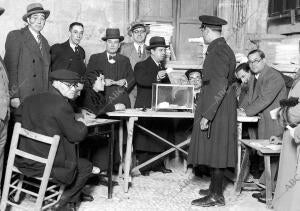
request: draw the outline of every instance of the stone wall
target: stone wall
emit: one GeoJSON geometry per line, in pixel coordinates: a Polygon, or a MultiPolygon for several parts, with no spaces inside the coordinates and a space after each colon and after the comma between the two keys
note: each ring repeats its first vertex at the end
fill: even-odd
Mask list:
{"type": "Polygon", "coordinates": [[[23,22],[22,17],[26,12],[27,5],[34,2],[39,2],[43,4],[44,8],[50,10],[51,12],[42,33],[48,40],[50,45],[63,42],[67,40],[69,35],[68,29],[69,23],[76,21],[84,23],[85,29],[84,36],[81,42],[82,47],[85,49],[87,56],[87,62],[90,55],[94,53],[103,51],[105,47],[104,43],[100,38],[104,36],[106,27],[116,27],[120,28],[122,36],[126,31],[126,26],[128,22],[128,13],[127,0],[35,0],[37,1],[29,0],[0,0],[0,6],[6,9],[4,14],[0,17],[1,34],[0,39],[0,53],[3,57],[5,50],[5,42],[8,32],[12,30],[21,28],[25,26],[25,22],[23,22]]]}

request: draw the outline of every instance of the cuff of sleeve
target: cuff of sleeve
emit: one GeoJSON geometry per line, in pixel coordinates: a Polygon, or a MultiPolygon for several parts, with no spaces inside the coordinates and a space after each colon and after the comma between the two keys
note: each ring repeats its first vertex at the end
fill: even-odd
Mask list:
{"type": "Polygon", "coordinates": [[[128,83],[126,79],[125,78],[125,82],[124,87],[127,88],[128,88],[128,83]]]}

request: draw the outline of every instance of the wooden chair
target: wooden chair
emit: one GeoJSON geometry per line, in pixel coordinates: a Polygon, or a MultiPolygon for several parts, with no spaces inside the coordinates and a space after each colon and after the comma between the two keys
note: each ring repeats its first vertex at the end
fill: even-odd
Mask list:
{"type": "Polygon", "coordinates": [[[0,209],[2,211],[6,210],[7,205],[20,208],[23,210],[44,210],[54,205],[59,201],[64,189],[64,186],[55,183],[51,180],[50,175],[58,146],[60,137],[57,135],[50,137],[33,132],[22,128],[20,123],[15,123],[10,149],[7,166],[4,185],[3,192],[0,209]],[[44,172],[42,177],[37,177],[31,178],[27,177],[23,174],[18,169],[14,164],[16,156],[24,158],[29,159],[45,164],[44,172]],[[50,149],[47,158],[40,157],[18,149],[20,135],[46,144],[50,145],[50,149]],[[33,197],[36,198],[35,202],[34,207],[27,208],[16,202],[19,202],[21,192],[28,194],[33,197]],[[9,200],[8,197],[12,198],[13,196],[14,200],[9,200]]]}

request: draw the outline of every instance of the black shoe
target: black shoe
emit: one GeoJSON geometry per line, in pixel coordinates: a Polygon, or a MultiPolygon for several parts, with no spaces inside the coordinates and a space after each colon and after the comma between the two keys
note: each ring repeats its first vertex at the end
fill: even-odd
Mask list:
{"type": "Polygon", "coordinates": [[[262,203],[266,204],[266,198],[264,197],[258,197],[257,200],[262,203]]]}
{"type": "MultiPolygon", "coordinates": [[[[104,179],[104,176],[100,175],[102,176],[99,176],[99,180],[97,185],[109,186],[108,185],[108,181],[105,177],[104,179]]],[[[112,181],[112,186],[118,186],[119,185],[118,182],[114,181],[112,181]]]]}
{"type": "Polygon", "coordinates": [[[192,201],[191,204],[197,206],[205,207],[218,206],[224,206],[225,204],[225,200],[223,195],[211,194],[208,195],[203,197],[192,201]]]}
{"type": "Polygon", "coordinates": [[[205,196],[210,194],[210,190],[208,189],[200,189],[199,192],[200,195],[205,195],[205,196]]]}
{"type": "Polygon", "coordinates": [[[161,172],[165,174],[168,173],[172,173],[172,170],[171,169],[167,169],[164,165],[160,166],[159,166],[151,170],[158,172],[161,172]]]}
{"type": "Polygon", "coordinates": [[[80,201],[83,202],[92,202],[94,200],[93,196],[90,195],[86,193],[82,192],[81,191],[80,197],[80,201]]]}
{"type": "Polygon", "coordinates": [[[257,199],[260,198],[265,198],[266,196],[266,192],[264,191],[260,191],[262,192],[254,193],[253,192],[252,197],[257,199]]]}
{"type": "Polygon", "coordinates": [[[150,175],[150,171],[148,170],[143,170],[145,171],[140,171],[141,173],[141,175],[145,176],[149,176],[150,175]]]}

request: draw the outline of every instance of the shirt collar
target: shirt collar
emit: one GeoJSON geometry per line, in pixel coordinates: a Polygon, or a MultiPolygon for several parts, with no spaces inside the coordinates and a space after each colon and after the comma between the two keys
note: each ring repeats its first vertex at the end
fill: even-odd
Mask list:
{"type": "Polygon", "coordinates": [[[260,74],[260,73],[256,74],[254,76],[257,80],[259,78],[260,74]]]}
{"type": "Polygon", "coordinates": [[[144,44],[139,44],[135,42],[133,43],[136,50],[138,53],[138,47],[141,46],[141,53],[143,53],[144,48],[144,44]]]}
{"type": "Polygon", "coordinates": [[[73,50],[75,53],[75,47],[77,46],[69,41],[70,46],[73,50]]]}
{"type": "Polygon", "coordinates": [[[158,62],[151,56],[151,58],[156,64],[158,66],[161,64],[158,62]]]}
{"type": "Polygon", "coordinates": [[[28,28],[29,30],[32,34],[37,42],[38,42],[38,38],[36,37],[41,33],[38,33],[30,28],[29,26],[28,28]]]}

